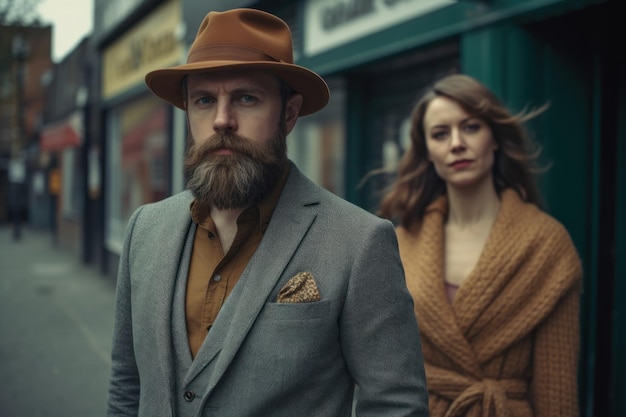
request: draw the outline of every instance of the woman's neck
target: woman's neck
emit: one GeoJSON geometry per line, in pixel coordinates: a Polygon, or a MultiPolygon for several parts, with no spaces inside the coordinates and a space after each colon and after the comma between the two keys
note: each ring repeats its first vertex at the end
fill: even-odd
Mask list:
{"type": "Polygon", "coordinates": [[[461,228],[467,226],[471,226],[486,223],[491,224],[495,219],[499,210],[500,204],[500,199],[491,181],[486,181],[480,187],[456,188],[448,187],[447,191],[449,206],[447,223],[456,225],[461,228]]]}

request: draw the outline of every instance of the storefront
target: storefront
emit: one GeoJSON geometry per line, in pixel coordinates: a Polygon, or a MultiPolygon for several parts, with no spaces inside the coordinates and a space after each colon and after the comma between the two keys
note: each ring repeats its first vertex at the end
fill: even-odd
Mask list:
{"type": "Polygon", "coordinates": [[[34,208],[44,211],[38,215],[43,219],[49,220],[53,234],[53,238],[63,246],[70,248],[79,253],[79,246],[82,239],[82,224],[84,177],[81,158],[85,135],[84,130],[84,120],[82,109],[77,109],[69,116],[63,119],[44,126],[40,135],[39,150],[46,169],[34,171],[33,180],[33,194],[34,208]]]}
{"type": "Polygon", "coordinates": [[[113,265],[121,250],[124,231],[132,212],[142,204],[158,201],[172,194],[179,169],[176,161],[182,160],[182,148],[179,144],[185,139],[174,138],[174,112],[169,104],[155,97],[145,86],[144,75],[153,68],[176,65],[181,61],[184,49],[181,39],[181,1],[172,0],[160,4],[126,32],[122,34],[102,52],[102,88],[105,140],[105,226],[104,232],[106,249],[111,255],[113,265]]]}

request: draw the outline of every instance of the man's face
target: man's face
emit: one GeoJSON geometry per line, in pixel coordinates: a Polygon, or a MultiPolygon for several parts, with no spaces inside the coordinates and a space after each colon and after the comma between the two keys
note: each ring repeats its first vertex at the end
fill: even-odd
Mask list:
{"type": "Polygon", "coordinates": [[[287,100],[283,108],[278,79],[270,75],[253,72],[233,72],[229,74],[190,75],[187,80],[187,93],[186,108],[192,144],[186,156],[185,169],[188,179],[188,187],[201,204],[219,209],[243,208],[257,203],[269,192],[280,176],[286,160],[286,136],[294,126],[302,100],[298,94],[287,100]]]}

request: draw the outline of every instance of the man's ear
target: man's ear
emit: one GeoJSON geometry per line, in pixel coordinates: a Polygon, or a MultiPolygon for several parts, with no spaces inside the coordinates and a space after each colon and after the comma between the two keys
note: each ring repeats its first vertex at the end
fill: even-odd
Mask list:
{"type": "Polygon", "coordinates": [[[298,118],[303,101],[303,98],[301,94],[295,93],[288,99],[286,104],[285,111],[285,120],[286,134],[289,134],[295,125],[298,118]]]}

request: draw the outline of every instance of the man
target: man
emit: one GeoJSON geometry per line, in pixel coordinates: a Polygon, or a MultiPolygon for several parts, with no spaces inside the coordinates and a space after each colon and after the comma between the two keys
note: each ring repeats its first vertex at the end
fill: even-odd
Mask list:
{"type": "Polygon", "coordinates": [[[145,82],[154,93],[186,112],[191,143],[185,164],[189,190],[157,203],[138,208],[129,222],[119,268],[108,416],[188,416],[253,417],[351,416],[354,388],[359,387],[354,413],[359,416],[427,416],[427,399],[420,342],[411,298],[406,288],[392,224],[346,202],[308,181],[286,157],[286,138],[300,116],[316,112],[326,105],[329,95],[326,83],[314,72],[293,64],[291,35],[287,24],[271,14],[249,8],[207,14],[191,47],[186,64],[148,73],[145,82]]]}

